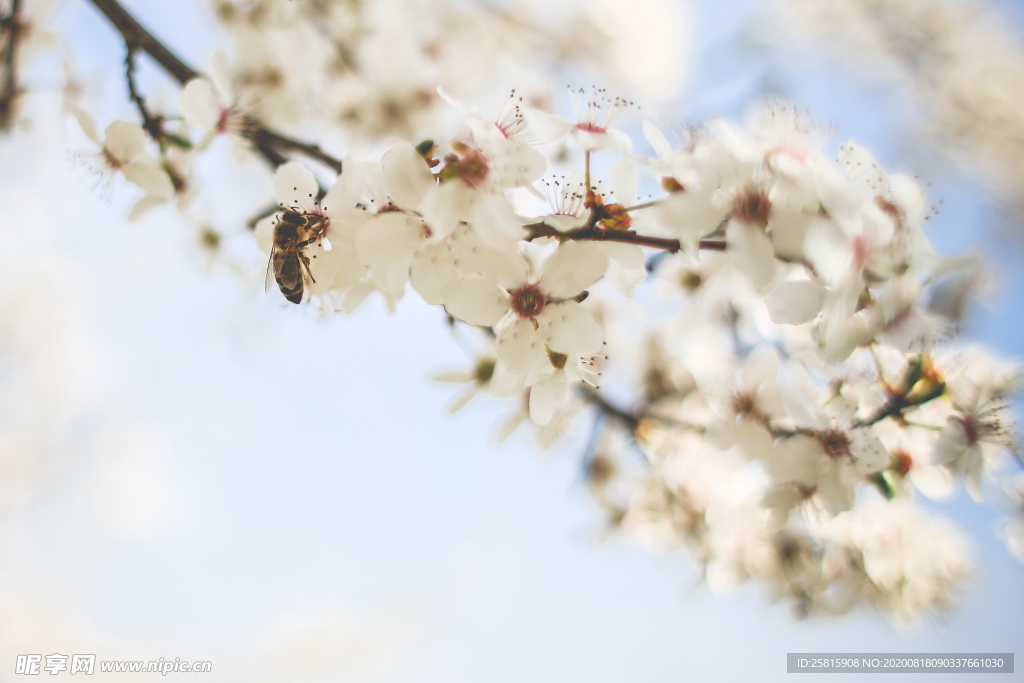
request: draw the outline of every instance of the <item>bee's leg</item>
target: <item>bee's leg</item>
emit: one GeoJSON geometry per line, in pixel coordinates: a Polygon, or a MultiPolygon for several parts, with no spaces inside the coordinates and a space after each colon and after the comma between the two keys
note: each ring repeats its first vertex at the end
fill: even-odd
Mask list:
{"type": "Polygon", "coordinates": [[[312,283],[316,282],[315,278],[312,275],[310,267],[310,259],[304,254],[300,252],[299,254],[300,260],[304,267],[308,276],[312,283]]]}

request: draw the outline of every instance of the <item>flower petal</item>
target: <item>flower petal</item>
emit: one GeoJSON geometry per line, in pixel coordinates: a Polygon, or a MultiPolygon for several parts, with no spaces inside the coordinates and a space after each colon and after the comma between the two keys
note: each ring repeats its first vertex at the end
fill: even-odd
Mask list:
{"type": "Polygon", "coordinates": [[[664,134],[656,125],[645,119],[642,125],[642,129],[644,136],[658,157],[663,161],[669,161],[673,153],[671,146],[664,134]]]}
{"type": "Polygon", "coordinates": [[[736,266],[750,278],[755,284],[762,286],[768,283],[772,278],[775,267],[774,253],[771,242],[767,235],[757,227],[732,220],[726,230],[727,253],[731,255],[736,266]]]}
{"type": "Polygon", "coordinates": [[[525,374],[534,363],[545,353],[542,340],[532,320],[518,317],[511,325],[504,326],[497,334],[496,351],[498,358],[509,370],[518,375],[525,374]]]}
{"type": "Polygon", "coordinates": [[[559,372],[531,386],[529,401],[530,417],[536,423],[542,425],[548,424],[556,411],[562,404],[568,392],[568,385],[564,373],[559,372]]]}
{"type": "Polygon", "coordinates": [[[594,244],[576,241],[562,243],[544,263],[540,283],[548,294],[556,298],[567,298],[574,297],[603,276],[608,266],[608,256],[601,248],[594,244]]]}
{"type": "Polygon", "coordinates": [[[180,107],[186,122],[191,125],[199,126],[206,130],[214,129],[219,122],[220,114],[220,108],[212,86],[205,78],[194,78],[188,82],[182,90],[180,107]]]}
{"type": "Polygon", "coordinates": [[[504,195],[475,191],[470,210],[466,217],[469,223],[485,243],[497,247],[505,247],[523,238],[526,234],[521,221],[504,195]]]}
{"type": "Polygon", "coordinates": [[[792,280],[779,283],[765,300],[771,321],[777,324],[797,325],[812,321],[821,310],[827,291],[823,286],[810,280],[792,280]]]}
{"type": "Polygon", "coordinates": [[[524,108],[523,113],[524,119],[531,132],[535,135],[540,143],[551,143],[559,140],[575,128],[575,123],[536,109],[524,108]]]}
{"type": "Polygon", "coordinates": [[[584,357],[596,353],[601,347],[604,341],[601,327],[590,312],[575,301],[570,300],[557,304],[549,305],[538,317],[538,321],[542,324],[547,344],[552,350],[574,356],[584,357]]]}
{"type": "Polygon", "coordinates": [[[356,253],[362,262],[372,267],[389,264],[411,257],[423,242],[425,231],[422,222],[408,215],[397,212],[389,212],[374,217],[359,229],[355,238],[355,247],[356,253]]]}
{"type": "Polygon", "coordinates": [[[390,197],[398,206],[408,209],[416,209],[424,195],[436,182],[423,156],[407,143],[401,143],[385,153],[382,159],[385,186],[390,197]]]}
{"type": "Polygon", "coordinates": [[[275,200],[284,207],[302,211],[311,211],[316,208],[315,201],[319,192],[319,185],[312,173],[298,162],[291,161],[279,166],[274,175],[274,184],[275,200]]]}
{"type": "Polygon", "coordinates": [[[174,195],[174,186],[166,171],[156,161],[146,160],[135,160],[123,167],[122,172],[126,180],[142,188],[157,201],[165,201],[174,195]]]}
{"type": "Polygon", "coordinates": [[[470,325],[490,327],[498,323],[509,310],[509,297],[493,281],[477,276],[467,278],[449,283],[442,289],[441,297],[449,314],[470,325]]]}
{"type": "Polygon", "coordinates": [[[441,243],[425,244],[414,254],[411,266],[411,281],[413,286],[421,296],[429,304],[434,305],[443,304],[442,291],[444,287],[458,278],[458,272],[455,266],[454,257],[447,245],[441,243]]]}
{"type": "Polygon", "coordinates": [[[144,151],[146,135],[142,128],[136,123],[124,121],[114,121],[105,128],[105,138],[104,149],[121,164],[126,164],[138,157],[144,151]]]}

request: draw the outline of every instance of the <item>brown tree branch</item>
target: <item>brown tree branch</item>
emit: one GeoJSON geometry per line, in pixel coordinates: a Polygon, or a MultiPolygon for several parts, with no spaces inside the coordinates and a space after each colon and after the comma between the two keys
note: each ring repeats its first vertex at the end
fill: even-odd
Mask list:
{"type": "MultiPolygon", "coordinates": [[[[544,237],[552,237],[561,240],[574,240],[624,243],[661,250],[671,253],[675,253],[681,250],[682,246],[680,240],[641,235],[632,230],[611,230],[594,226],[587,226],[563,232],[543,222],[523,226],[530,232],[524,240],[530,241],[544,237]]],[[[700,250],[724,251],[727,245],[723,240],[702,239],[699,243],[700,250]]]]}
{"type": "Polygon", "coordinates": [[[309,158],[317,160],[329,167],[339,174],[342,172],[342,162],[326,153],[317,144],[305,143],[260,127],[253,133],[252,138],[256,144],[286,149],[291,149],[309,158]]]}
{"type": "Polygon", "coordinates": [[[617,421],[623,424],[631,433],[635,433],[639,424],[640,418],[631,412],[611,404],[597,391],[588,386],[582,386],[579,390],[580,395],[589,403],[597,408],[600,413],[617,421]]]}

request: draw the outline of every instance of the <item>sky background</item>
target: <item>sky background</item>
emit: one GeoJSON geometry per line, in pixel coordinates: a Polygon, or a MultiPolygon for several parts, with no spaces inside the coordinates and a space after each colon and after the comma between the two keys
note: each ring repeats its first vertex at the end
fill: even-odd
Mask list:
{"type": "MultiPolygon", "coordinates": [[[[99,659],[211,659],[213,681],[588,681],[783,680],[788,652],[1012,652],[1024,639],[1024,572],[991,532],[1000,514],[961,495],[939,508],[972,539],[978,568],[957,609],[944,618],[898,627],[870,612],[795,622],[787,605],[769,605],[755,584],[724,598],[710,595],[686,556],[653,553],[603,533],[601,517],[578,478],[585,429],[549,453],[536,450],[524,429],[500,448],[493,444],[493,429],[511,406],[478,399],[452,418],[442,408],[455,390],[429,382],[431,372],[467,365],[437,310],[408,295],[392,316],[374,299],[353,315],[324,318],[263,293],[261,271],[243,281],[228,268],[204,262],[193,227],[165,209],[134,225],[123,220],[135,197],[123,184],[106,203],[70,159],[84,141],[57,113],[57,97],[39,95],[33,128],[0,142],[0,181],[5,247],[0,253],[0,310],[11,312],[4,343],[22,353],[0,366],[7,431],[34,447],[32,460],[9,465],[0,508],[0,671],[12,671],[16,654],[95,653],[99,659]]],[[[762,97],[766,83],[838,129],[828,148],[852,138],[869,148],[884,167],[924,175],[943,205],[929,232],[941,252],[978,248],[994,261],[1001,283],[991,309],[972,318],[966,334],[1010,356],[1024,357],[1021,244],[980,182],[938,162],[936,153],[914,151],[914,101],[889,87],[850,77],[832,61],[759,47],[749,34],[767,6],[756,2],[698,2],[691,6],[690,86],[670,113],[676,121],[741,116],[762,97]]],[[[97,79],[99,120],[132,115],[122,99],[121,44],[84,2],[68,2],[55,18],[79,72],[97,79]]],[[[136,0],[124,3],[194,64],[204,64],[218,41],[198,0],[153,4],[136,0]]],[[[270,175],[250,164],[201,208],[212,215],[245,217],[257,197],[270,196],[270,175]]],[[[258,257],[242,235],[228,238],[228,251],[247,264],[258,257]]]]}

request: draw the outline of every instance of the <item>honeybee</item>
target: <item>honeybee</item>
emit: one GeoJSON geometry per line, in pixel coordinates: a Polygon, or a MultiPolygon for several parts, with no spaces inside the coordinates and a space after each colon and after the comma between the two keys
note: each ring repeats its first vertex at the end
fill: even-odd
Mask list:
{"type": "Polygon", "coordinates": [[[273,231],[273,242],[265,282],[265,291],[269,292],[272,273],[281,292],[289,302],[299,304],[303,298],[306,276],[315,283],[310,268],[310,259],[305,253],[305,248],[319,239],[324,227],[324,221],[322,216],[286,209],[275,225],[273,231]]]}

